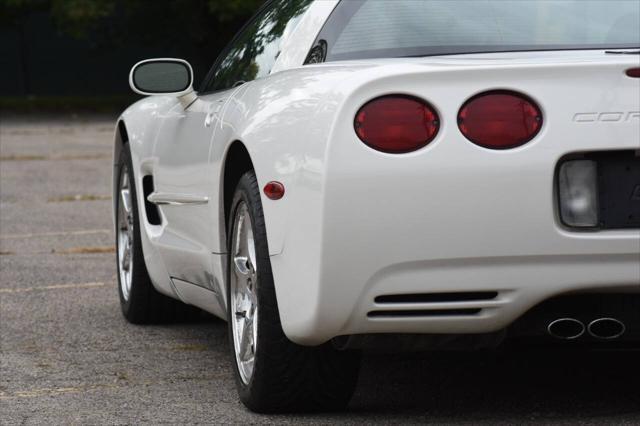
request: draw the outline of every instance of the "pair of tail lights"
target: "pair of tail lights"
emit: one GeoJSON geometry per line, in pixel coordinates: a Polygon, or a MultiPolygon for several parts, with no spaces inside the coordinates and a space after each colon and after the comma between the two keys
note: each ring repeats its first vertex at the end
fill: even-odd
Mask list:
{"type": "MultiPolygon", "coordinates": [[[[408,153],[422,148],[435,139],[440,128],[440,119],[435,109],[428,103],[418,98],[404,95],[390,95],[374,99],[363,106],[356,115],[354,123],[356,134],[367,145],[374,149],[387,153],[408,153]]],[[[489,149],[505,149],[518,147],[532,140],[542,128],[542,113],[536,103],[524,95],[509,91],[490,91],[475,96],[467,101],[460,110],[457,119],[459,129],[466,138],[475,144],[489,149]]]]}

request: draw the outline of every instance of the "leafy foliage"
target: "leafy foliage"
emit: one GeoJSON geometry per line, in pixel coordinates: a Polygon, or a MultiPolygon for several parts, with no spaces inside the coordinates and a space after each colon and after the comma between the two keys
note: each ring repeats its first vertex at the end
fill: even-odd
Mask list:
{"type": "Polygon", "coordinates": [[[220,21],[229,21],[241,16],[251,15],[260,5],[264,1],[260,0],[208,0],[208,9],[213,16],[217,16],[220,21]]]}
{"type": "Polygon", "coordinates": [[[40,11],[49,13],[60,31],[81,39],[88,39],[100,45],[117,45],[132,39],[144,41],[155,40],[160,36],[162,40],[182,42],[188,41],[196,44],[230,38],[233,32],[256,11],[264,0],[163,0],[159,1],[141,0],[0,0],[0,25],[20,25],[29,14],[40,11]],[[174,40],[166,40],[173,35],[174,40]],[[172,28],[180,31],[167,31],[172,28]]]}
{"type": "Polygon", "coordinates": [[[215,76],[216,84],[215,89],[219,89],[231,87],[239,81],[249,81],[268,74],[270,68],[279,53],[279,49],[269,49],[268,47],[279,40],[285,32],[288,25],[305,10],[311,0],[276,0],[271,6],[247,27],[240,38],[235,41],[228,51],[215,76]]]}

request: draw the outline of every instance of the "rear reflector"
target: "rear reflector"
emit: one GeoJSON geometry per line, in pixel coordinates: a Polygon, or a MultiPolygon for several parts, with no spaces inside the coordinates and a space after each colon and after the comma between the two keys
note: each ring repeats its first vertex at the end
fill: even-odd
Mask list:
{"type": "Polygon", "coordinates": [[[279,200],[284,196],[285,192],[285,188],[283,184],[279,182],[275,181],[270,181],[264,186],[263,191],[268,198],[272,200],[279,200]]]}
{"type": "Polygon", "coordinates": [[[425,146],[433,140],[437,134],[440,126],[438,115],[432,107],[421,99],[403,95],[391,95],[374,99],[363,106],[356,115],[354,122],[354,127],[357,135],[365,144],[376,150],[393,154],[412,152],[425,146]]]}
{"type": "Polygon", "coordinates": [[[467,139],[480,146],[493,149],[506,149],[520,146],[532,140],[538,133],[542,126],[542,113],[534,101],[519,93],[507,91],[494,91],[483,93],[472,98],[465,103],[459,112],[458,119],[459,129],[467,139]]]}
{"type": "Polygon", "coordinates": [[[626,75],[633,78],[640,78],[640,68],[631,68],[626,71],[626,75]]]}

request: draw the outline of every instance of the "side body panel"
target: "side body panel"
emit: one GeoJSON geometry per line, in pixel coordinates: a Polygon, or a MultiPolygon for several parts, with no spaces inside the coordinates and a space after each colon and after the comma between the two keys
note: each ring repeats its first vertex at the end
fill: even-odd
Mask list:
{"type": "MultiPolygon", "coordinates": [[[[272,81],[263,89],[258,83],[258,94],[241,101],[254,84],[254,81],[226,91],[201,96],[187,108],[183,108],[175,98],[159,96],[144,99],[131,107],[120,117],[129,134],[130,146],[132,150],[137,187],[142,189],[142,178],[147,175],[153,175],[155,188],[152,199],[158,203],[162,218],[162,225],[150,225],[143,208],[143,248],[149,273],[159,291],[200,307],[221,317],[225,317],[226,297],[225,289],[226,239],[223,186],[224,162],[229,147],[236,141],[244,143],[242,134],[246,128],[260,131],[260,112],[255,107],[268,110],[272,101],[277,98],[281,107],[287,104],[286,92],[299,82],[285,80],[272,81]],[[265,97],[264,90],[273,91],[265,97]]],[[[293,31],[283,37],[280,54],[271,73],[276,73],[302,64],[309,47],[338,0],[326,0],[312,4],[293,31]]],[[[282,252],[282,239],[275,237],[270,250],[272,254],[282,252]]],[[[138,203],[141,207],[144,202],[143,191],[138,190],[138,203]]],[[[116,141],[115,158],[119,155],[121,141],[116,141]]],[[[262,112],[262,117],[279,112],[275,110],[270,112],[262,112]]],[[[301,87],[298,98],[305,88],[301,87]]]]}
{"type": "MultiPolygon", "coordinates": [[[[158,138],[151,161],[142,165],[154,178],[154,196],[161,214],[162,222],[152,240],[160,252],[177,291],[182,300],[189,303],[198,304],[198,298],[189,297],[195,293],[191,286],[198,286],[215,293],[222,306],[222,285],[213,275],[211,260],[213,255],[219,254],[219,230],[216,224],[218,209],[216,185],[215,174],[211,171],[210,154],[218,132],[222,108],[225,98],[224,93],[197,98],[187,109],[178,104],[163,117],[158,138]]],[[[221,305],[214,310],[221,311],[221,305]]]]}

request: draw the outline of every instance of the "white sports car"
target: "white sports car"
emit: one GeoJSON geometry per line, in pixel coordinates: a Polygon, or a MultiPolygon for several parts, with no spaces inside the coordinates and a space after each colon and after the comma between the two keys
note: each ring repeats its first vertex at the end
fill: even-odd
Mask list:
{"type": "Polygon", "coordinates": [[[640,2],[623,0],[317,0],[268,0],[218,58],[196,93],[190,64],[180,59],[151,59],[134,65],[129,80],[134,91],[148,96],[128,108],[117,121],[114,152],[114,200],[120,301],[125,318],[134,323],[165,321],[195,306],[227,320],[235,375],[241,400],[252,410],[263,412],[339,408],[347,405],[356,384],[360,351],[369,347],[418,348],[494,347],[506,337],[520,336],[605,344],[640,337],[640,2]]]}

